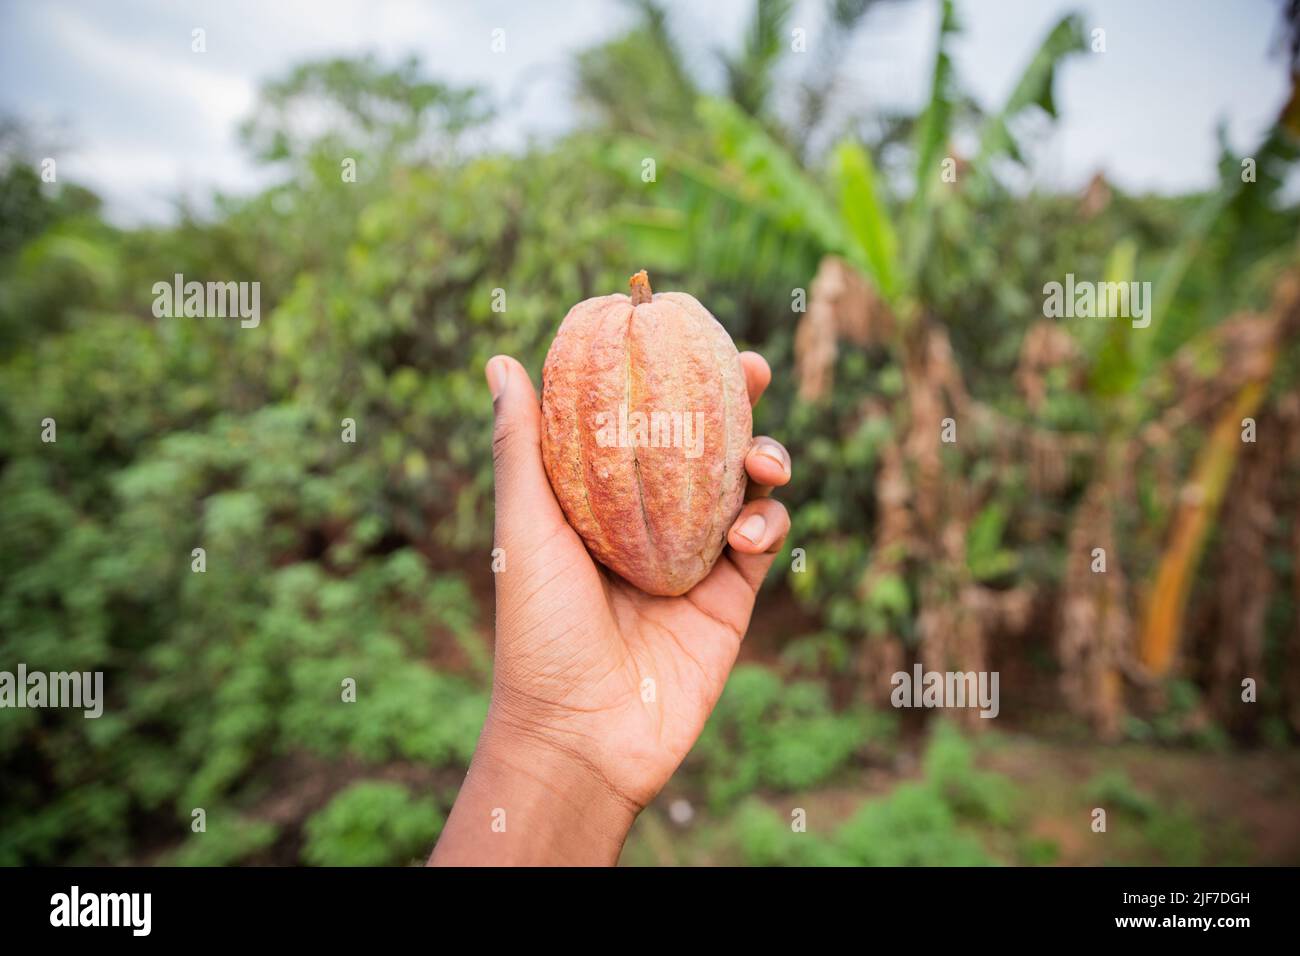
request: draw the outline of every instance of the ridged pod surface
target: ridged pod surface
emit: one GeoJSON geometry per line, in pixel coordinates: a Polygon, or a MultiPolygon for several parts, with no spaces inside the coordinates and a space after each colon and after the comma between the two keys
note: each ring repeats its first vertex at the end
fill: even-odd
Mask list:
{"type": "Polygon", "coordinates": [[[575,305],[566,316],[550,348],[543,371],[543,460],[553,489],[570,524],[601,563],[649,594],[672,596],[684,593],[707,575],[721,553],[728,530],[742,506],[746,482],[744,461],[752,439],[752,419],[745,378],[736,347],[723,327],[694,297],[680,292],[652,293],[644,270],[631,280],[631,296],[618,294],[592,298],[575,305]]]}

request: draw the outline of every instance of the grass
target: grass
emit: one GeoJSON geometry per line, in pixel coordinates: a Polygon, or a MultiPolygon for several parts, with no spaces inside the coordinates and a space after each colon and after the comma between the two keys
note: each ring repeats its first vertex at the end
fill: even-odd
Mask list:
{"type": "Polygon", "coordinates": [[[973,740],[941,725],[918,748],[900,741],[900,752],[916,757],[883,764],[866,759],[841,767],[831,782],[787,791],[762,785],[720,807],[692,798],[679,780],[645,813],[632,832],[623,856],[624,865],[1267,865],[1300,864],[1300,825],[1293,812],[1300,789],[1300,754],[1226,753],[1191,747],[1060,745],[1010,733],[986,733],[973,740]],[[680,799],[692,803],[693,815],[688,823],[674,823],[667,808],[680,799]],[[1092,811],[1099,806],[1107,811],[1107,832],[1092,832],[1092,811]],[[794,811],[802,811],[806,832],[793,831],[794,811]]]}

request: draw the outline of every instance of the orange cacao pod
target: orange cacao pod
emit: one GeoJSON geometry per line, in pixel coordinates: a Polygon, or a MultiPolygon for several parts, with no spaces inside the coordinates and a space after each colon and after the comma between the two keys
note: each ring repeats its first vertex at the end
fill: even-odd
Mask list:
{"type": "Polygon", "coordinates": [[[652,293],[644,270],[631,279],[631,296],[616,294],[589,299],[574,306],[566,316],[549,351],[543,371],[543,458],[550,482],[568,520],[600,562],[642,590],[657,595],[682,595],[708,574],[721,552],[727,533],[743,503],[746,480],[743,462],[751,444],[752,420],[745,377],[736,348],[722,325],[692,296],[679,292],[652,293]]]}

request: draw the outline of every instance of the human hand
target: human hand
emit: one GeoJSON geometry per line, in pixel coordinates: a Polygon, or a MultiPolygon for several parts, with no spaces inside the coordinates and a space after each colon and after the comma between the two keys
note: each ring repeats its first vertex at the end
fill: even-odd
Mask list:
{"type": "MultiPolygon", "coordinates": [[[[769,437],[755,437],[745,462],[750,482],[746,503],[727,535],[728,546],[708,576],[683,596],[662,597],[646,594],[595,562],[562,513],[541,461],[541,407],[526,370],[512,358],[497,355],[487,365],[495,410],[496,543],[506,561],[496,580],[496,647],[492,703],[471,769],[430,863],[437,864],[512,863],[614,863],[633,819],[661,789],[693,745],[721,693],[749,623],[757,592],[790,527],[786,509],[767,494],[790,480],[789,454],[769,437]]],[[[758,402],[772,372],[761,355],[741,354],[751,404],[758,402]]]]}

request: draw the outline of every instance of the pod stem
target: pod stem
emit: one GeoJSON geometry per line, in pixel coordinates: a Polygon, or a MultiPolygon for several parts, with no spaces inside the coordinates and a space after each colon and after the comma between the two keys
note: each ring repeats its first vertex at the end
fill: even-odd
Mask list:
{"type": "Polygon", "coordinates": [[[629,284],[631,291],[631,301],[634,306],[650,302],[652,298],[652,291],[646,270],[642,269],[631,278],[629,284]]]}

